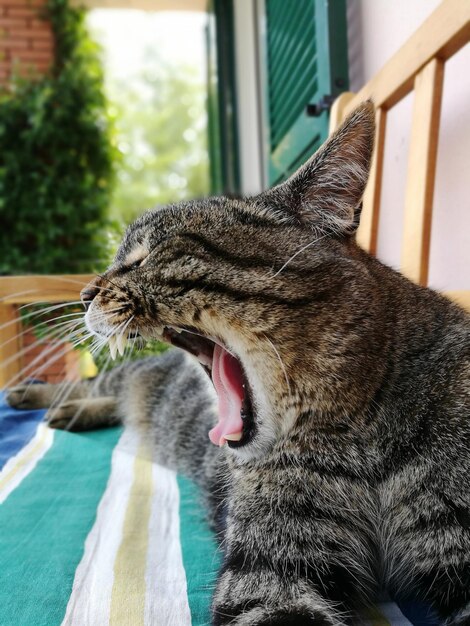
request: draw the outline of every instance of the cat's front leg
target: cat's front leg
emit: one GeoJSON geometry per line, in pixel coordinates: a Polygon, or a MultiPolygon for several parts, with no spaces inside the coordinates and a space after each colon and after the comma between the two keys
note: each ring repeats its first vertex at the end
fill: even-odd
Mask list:
{"type": "Polygon", "coordinates": [[[432,605],[446,626],[461,626],[470,624],[470,498],[469,494],[470,474],[467,445],[463,441],[460,451],[455,447],[452,458],[441,445],[439,460],[425,459],[422,455],[386,482],[381,489],[383,509],[382,514],[385,551],[384,557],[388,587],[394,596],[403,599],[420,599],[424,602],[432,605]]]}
{"type": "Polygon", "coordinates": [[[235,470],[229,502],[224,543],[224,561],[219,577],[213,604],[213,622],[215,626],[286,626],[337,626],[348,623],[359,606],[370,601],[374,594],[376,586],[374,532],[368,515],[372,507],[371,496],[366,487],[352,481],[326,476],[297,467],[291,467],[273,460],[273,465],[266,464],[235,470]]]}
{"type": "Polygon", "coordinates": [[[268,568],[260,569],[254,568],[250,571],[246,571],[229,568],[223,570],[220,576],[213,606],[213,626],[343,626],[347,623],[336,609],[335,603],[324,598],[305,579],[289,580],[268,568]]]}

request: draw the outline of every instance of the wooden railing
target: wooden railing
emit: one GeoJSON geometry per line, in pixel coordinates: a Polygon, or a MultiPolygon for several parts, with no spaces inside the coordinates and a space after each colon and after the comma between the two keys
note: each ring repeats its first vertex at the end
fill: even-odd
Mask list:
{"type": "Polygon", "coordinates": [[[0,277],[0,389],[17,377],[23,366],[22,352],[23,354],[21,323],[18,307],[24,304],[35,303],[65,303],[79,300],[80,291],[93,277],[89,275],[48,275],[35,276],[22,276],[0,277]]]}
{"type": "MultiPolygon", "coordinates": [[[[389,110],[414,89],[414,101],[405,200],[405,216],[402,246],[401,271],[410,279],[421,285],[427,285],[429,269],[430,243],[437,154],[445,62],[470,41],[470,2],[459,0],[444,0],[422,25],[370,81],[357,93],[343,93],[334,103],[330,119],[330,133],[339,126],[346,116],[363,101],[372,99],[376,108],[376,141],[370,177],[364,197],[363,208],[357,239],[361,246],[373,254],[377,252],[377,244],[387,115],[389,110]]],[[[447,292],[448,296],[470,310],[470,290],[447,292]]]]}

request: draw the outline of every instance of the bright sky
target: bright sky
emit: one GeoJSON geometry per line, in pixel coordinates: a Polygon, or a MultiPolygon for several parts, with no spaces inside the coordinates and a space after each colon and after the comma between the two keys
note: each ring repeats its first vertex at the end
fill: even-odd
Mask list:
{"type": "Polygon", "coordinates": [[[178,61],[199,67],[201,71],[201,80],[204,80],[206,66],[205,53],[205,37],[204,30],[206,15],[200,12],[152,12],[124,9],[95,9],[88,12],[87,20],[92,33],[104,48],[106,72],[119,79],[125,78],[139,71],[142,66],[145,51],[150,46],[155,46],[163,58],[178,61]]]}

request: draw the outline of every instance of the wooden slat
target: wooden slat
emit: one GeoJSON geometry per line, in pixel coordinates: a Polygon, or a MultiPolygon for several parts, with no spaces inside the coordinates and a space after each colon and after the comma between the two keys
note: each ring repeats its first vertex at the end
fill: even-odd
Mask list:
{"type": "Polygon", "coordinates": [[[444,62],[434,58],[416,77],[411,136],[405,203],[404,230],[401,263],[402,272],[410,279],[425,286],[428,276],[430,237],[437,151],[443,82],[444,62]]]}
{"type": "Polygon", "coordinates": [[[376,107],[390,108],[408,94],[413,88],[415,75],[435,57],[445,60],[452,56],[470,40],[470,0],[444,0],[421,26],[400,49],[383,67],[356,95],[347,105],[345,112],[347,114],[368,98],[372,98],[376,107]]]}
{"type": "Polygon", "coordinates": [[[383,108],[376,109],[376,132],[374,152],[372,157],[371,170],[368,183],[365,192],[363,200],[363,207],[359,226],[356,239],[358,244],[363,248],[372,254],[376,254],[378,233],[383,170],[383,165],[386,129],[386,112],[383,108]]]}
{"type": "Polygon", "coordinates": [[[330,135],[340,126],[343,121],[345,117],[345,111],[347,106],[351,100],[355,97],[355,93],[351,92],[344,92],[335,99],[330,112],[329,125],[329,133],[330,135]]]}
{"type": "Polygon", "coordinates": [[[0,302],[0,390],[21,371],[22,365],[21,350],[22,346],[21,337],[21,325],[16,306],[10,305],[6,305],[0,302]]]}
{"type": "Polygon", "coordinates": [[[470,312],[470,290],[459,290],[455,291],[448,291],[443,294],[470,312]]]}
{"type": "Polygon", "coordinates": [[[92,275],[30,275],[28,276],[16,276],[0,277],[0,304],[20,304],[38,302],[68,302],[78,300],[80,290],[95,277],[92,275]]]}

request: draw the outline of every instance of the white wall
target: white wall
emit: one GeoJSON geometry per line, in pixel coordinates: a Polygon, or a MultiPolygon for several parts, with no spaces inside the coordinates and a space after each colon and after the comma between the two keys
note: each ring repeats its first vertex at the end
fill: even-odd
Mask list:
{"type": "MultiPolygon", "coordinates": [[[[446,64],[443,102],[431,242],[430,285],[439,289],[470,289],[470,45],[467,45],[446,64]]],[[[440,0],[348,0],[348,28],[351,90],[356,91],[379,70],[438,5],[440,0]]],[[[398,269],[400,262],[404,195],[413,95],[411,94],[389,112],[387,123],[387,135],[378,246],[378,257],[398,269]]]]}
{"type": "Polygon", "coordinates": [[[259,82],[258,51],[258,26],[257,3],[252,0],[235,0],[234,5],[235,56],[237,113],[240,164],[241,190],[244,195],[252,195],[262,191],[264,183],[263,178],[262,133],[260,112],[262,93],[259,82]]]}

